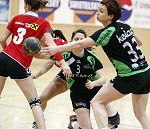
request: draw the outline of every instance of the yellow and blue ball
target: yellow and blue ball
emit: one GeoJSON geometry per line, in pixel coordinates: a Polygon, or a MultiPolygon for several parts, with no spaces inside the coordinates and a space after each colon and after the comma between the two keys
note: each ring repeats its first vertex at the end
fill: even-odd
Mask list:
{"type": "Polygon", "coordinates": [[[41,45],[39,40],[35,37],[28,37],[30,38],[26,38],[24,41],[23,46],[22,46],[25,53],[29,55],[34,55],[38,54],[41,49],[41,45]]]}

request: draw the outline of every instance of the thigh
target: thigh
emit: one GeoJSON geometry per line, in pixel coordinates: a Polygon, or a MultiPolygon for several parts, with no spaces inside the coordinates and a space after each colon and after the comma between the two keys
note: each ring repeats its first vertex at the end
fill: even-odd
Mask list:
{"type": "Polygon", "coordinates": [[[2,52],[0,52],[0,76],[4,77],[8,77],[9,76],[7,70],[8,56],[2,52]]]}
{"type": "Polygon", "coordinates": [[[68,90],[67,84],[63,79],[56,77],[47,85],[47,86],[42,92],[40,96],[42,102],[43,100],[46,101],[47,101],[55,96],[64,92],[68,90]]]}
{"type": "Polygon", "coordinates": [[[72,90],[70,96],[72,104],[74,110],[81,108],[85,108],[90,109],[90,101],[85,97],[89,94],[85,93],[80,92],[82,93],[76,92],[72,92],[72,90]]]}
{"type": "Polygon", "coordinates": [[[79,124],[80,128],[89,129],[93,128],[92,127],[90,117],[90,110],[85,108],[78,108],[80,109],[76,109],[75,111],[77,118],[77,120],[79,124]]]}
{"type": "Polygon", "coordinates": [[[24,94],[28,101],[29,101],[33,98],[38,96],[34,82],[32,77],[31,76],[25,79],[19,80],[15,80],[18,85],[24,94]]]}
{"type": "Polygon", "coordinates": [[[99,103],[102,103],[106,105],[107,104],[111,102],[121,98],[125,96],[125,94],[123,94],[118,91],[113,87],[113,83],[107,82],[107,84],[106,82],[94,97],[92,100],[94,103],[94,101],[99,103]]]}
{"type": "Polygon", "coordinates": [[[149,94],[132,94],[132,100],[133,108],[134,112],[137,112],[142,113],[140,112],[144,113],[146,110],[147,104],[148,102],[149,94]]]}
{"type": "Polygon", "coordinates": [[[5,77],[0,77],[0,96],[1,94],[3,89],[7,78],[5,77]]]}

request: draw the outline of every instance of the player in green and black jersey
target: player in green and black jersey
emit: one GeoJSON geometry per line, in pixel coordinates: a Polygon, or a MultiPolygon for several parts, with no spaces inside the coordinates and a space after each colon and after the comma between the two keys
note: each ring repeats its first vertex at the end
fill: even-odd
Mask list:
{"type": "MultiPolygon", "coordinates": [[[[65,60],[69,66],[72,72],[72,76],[68,78],[66,78],[61,70],[57,75],[48,85],[43,91],[40,96],[41,101],[43,110],[46,108],[46,104],[48,100],[49,100],[53,97],[67,90],[65,87],[69,86],[68,87],[70,90],[70,97],[72,102],[73,108],[76,114],[76,116],[70,116],[70,118],[69,129],[84,128],[92,128],[92,125],[90,119],[90,102],[94,96],[95,96],[102,86],[106,81],[106,79],[103,72],[103,67],[99,59],[95,53],[90,50],[81,48],[82,49],[75,50],[71,52],[65,52],[64,51],[63,56],[65,60]],[[78,120],[79,126],[77,123],[77,118],[78,120]]],[[[120,118],[118,113],[115,109],[112,104],[107,104],[106,109],[108,113],[109,124],[114,126],[119,124],[120,122],[120,118]]],[[[54,63],[56,61],[55,57],[51,57],[51,61],[50,61],[43,66],[40,70],[34,77],[36,76],[36,77],[41,75],[50,69],[52,65],[52,59],[54,63]]],[[[72,33],[72,38],[70,38],[74,41],[80,40],[86,37],[86,34],[84,30],[78,30],[72,33]]],[[[58,63],[57,66],[61,67],[58,63]]],[[[115,129],[115,127],[112,128],[115,129]]]]}

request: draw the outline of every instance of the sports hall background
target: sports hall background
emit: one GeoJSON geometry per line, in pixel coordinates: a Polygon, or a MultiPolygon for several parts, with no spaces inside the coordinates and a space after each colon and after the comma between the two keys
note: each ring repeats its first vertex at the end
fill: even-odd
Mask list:
{"type": "MultiPolygon", "coordinates": [[[[75,30],[79,28],[85,29],[87,31],[88,35],[92,34],[94,32],[103,26],[93,26],[87,25],[89,26],[81,25],[68,25],[62,24],[64,25],[58,24],[51,24],[53,29],[61,29],[66,37],[68,41],[70,41],[71,33],[75,30]]],[[[134,28],[135,33],[140,37],[143,43],[143,46],[142,44],[141,48],[147,58],[148,62],[150,62],[149,49],[150,49],[149,45],[150,43],[150,29],[144,29],[134,28]]],[[[19,6],[19,0],[11,0],[14,2],[11,2],[11,6],[10,19],[11,19],[16,15],[18,14],[19,6]]],[[[96,48],[95,52],[97,53],[104,65],[105,66],[109,66],[110,64],[108,60],[107,59],[107,58],[103,52],[102,50],[101,52],[101,47],[97,47],[99,48],[96,48]]],[[[7,24],[0,24],[0,34],[2,34],[4,29],[5,29],[6,25],[7,24]]],[[[65,20],[65,16],[64,14],[64,18],[65,20]]],[[[1,50],[1,46],[0,48],[1,50]]]]}
{"type": "MultiPolygon", "coordinates": [[[[3,97],[0,101],[0,129],[27,129],[31,124],[33,120],[33,118],[30,110],[25,98],[18,87],[17,87],[15,82],[12,80],[8,79],[5,87],[2,94],[3,97]]],[[[67,128],[63,125],[67,125],[69,116],[73,113],[72,110],[70,101],[69,96],[67,100],[67,97],[70,93],[68,92],[64,94],[57,97],[56,97],[49,102],[47,109],[45,113],[47,119],[46,120],[47,127],[50,128],[55,127],[55,129],[65,129],[67,128]]],[[[117,108],[121,115],[121,124],[120,129],[141,129],[139,124],[136,120],[133,114],[131,106],[131,97],[129,94],[128,96],[116,102],[115,103],[117,108]]],[[[88,34],[89,35],[96,31],[97,30],[103,26],[96,26],[74,25],[65,25],[51,24],[53,29],[61,29],[66,37],[68,41],[70,41],[71,33],[75,30],[81,28],[86,30],[88,34]]],[[[135,33],[140,37],[143,42],[143,44],[141,48],[145,55],[149,63],[150,63],[150,46],[150,29],[142,29],[134,28],[135,33]]],[[[40,78],[36,80],[35,81],[36,86],[39,94],[41,93],[44,88],[56,74],[59,70],[58,68],[54,67],[54,68],[40,78]]],[[[115,76],[115,71],[113,67],[108,60],[105,54],[102,50],[101,47],[97,47],[95,51],[97,53],[101,60],[104,66],[104,69],[108,78],[111,78],[115,76]]],[[[11,5],[10,18],[11,20],[14,16],[18,14],[19,6],[19,1],[21,0],[11,0],[11,5]]],[[[43,61],[35,59],[31,65],[31,69],[33,73],[37,72],[38,70],[46,61],[43,60],[43,61]]],[[[2,34],[6,26],[6,24],[0,24],[0,35],[2,34]]],[[[96,129],[96,125],[93,115],[92,118],[92,122],[94,125],[93,127],[96,129]]],[[[150,100],[149,102],[149,108],[150,106],[150,100]]],[[[64,14],[64,18],[65,20],[65,16],[64,14]]],[[[0,49],[1,51],[1,46],[0,49]]],[[[148,111],[150,114],[149,110],[148,111]]]]}

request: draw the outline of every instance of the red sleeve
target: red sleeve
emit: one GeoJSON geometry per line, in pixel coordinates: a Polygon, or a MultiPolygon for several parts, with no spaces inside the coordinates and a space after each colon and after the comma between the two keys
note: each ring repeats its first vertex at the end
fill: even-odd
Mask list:
{"type": "Polygon", "coordinates": [[[57,53],[54,55],[58,62],[59,61],[63,59],[63,57],[61,53],[60,51],[59,53],[57,53]]]}
{"type": "Polygon", "coordinates": [[[16,20],[18,16],[15,16],[8,24],[6,28],[10,31],[13,32],[13,29],[14,23],[16,20]]]}
{"type": "Polygon", "coordinates": [[[60,45],[66,44],[68,42],[63,40],[64,39],[58,38],[54,38],[54,42],[57,43],[55,44],[59,46],[60,45]]]}
{"type": "MultiPolygon", "coordinates": [[[[60,38],[54,38],[54,42],[57,43],[55,44],[59,46],[60,45],[66,44],[68,42],[66,41],[65,41],[60,38]]],[[[60,52],[54,55],[58,62],[59,61],[63,59],[63,58],[62,54],[60,52]]]]}
{"type": "Polygon", "coordinates": [[[46,33],[47,32],[51,34],[53,33],[53,30],[49,22],[47,21],[46,20],[45,28],[43,33],[46,33]]]}

